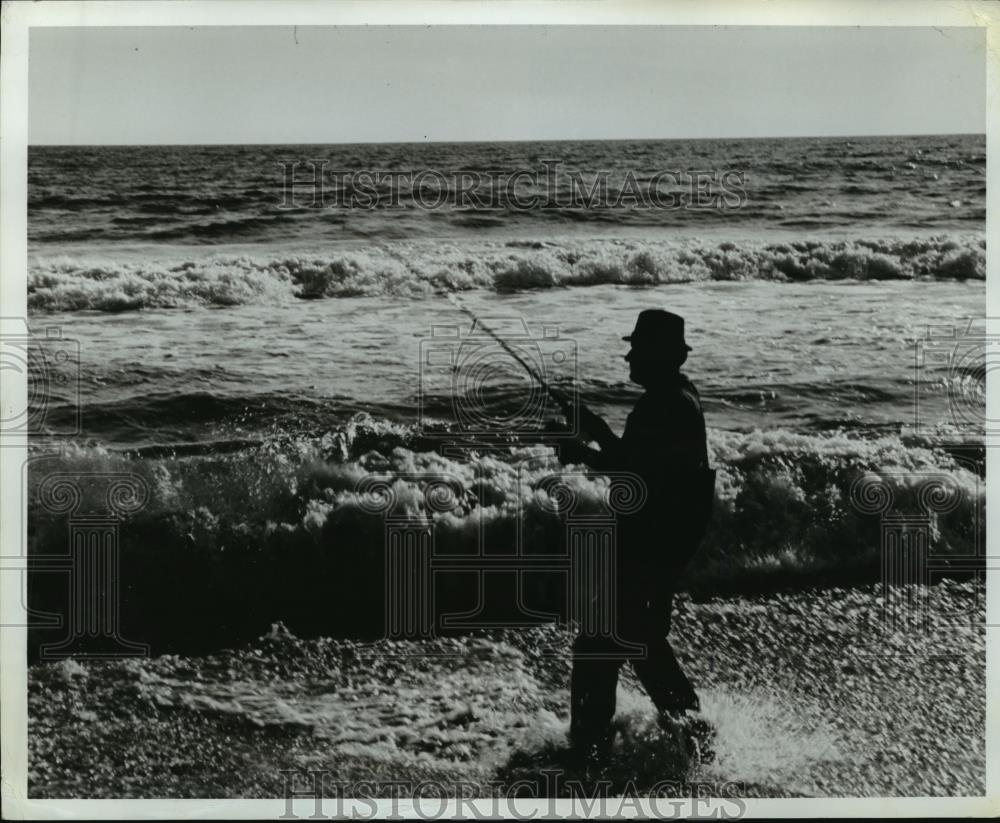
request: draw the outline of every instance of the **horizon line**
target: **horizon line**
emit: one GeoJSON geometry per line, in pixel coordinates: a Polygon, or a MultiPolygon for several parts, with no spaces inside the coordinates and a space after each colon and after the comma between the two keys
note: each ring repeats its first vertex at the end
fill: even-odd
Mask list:
{"type": "Polygon", "coordinates": [[[537,143],[604,142],[639,142],[755,140],[836,139],[847,140],[886,137],[954,137],[987,136],[985,130],[981,132],[921,132],[849,134],[764,135],[754,136],[672,137],[554,138],[482,139],[432,140],[338,141],[254,142],[118,143],[57,143],[51,142],[27,143],[27,148],[83,148],[128,147],[142,148],[157,147],[212,147],[235,146],[258,147],[287,146],[348,146],[371,145],[420,145],[537,143]]]}

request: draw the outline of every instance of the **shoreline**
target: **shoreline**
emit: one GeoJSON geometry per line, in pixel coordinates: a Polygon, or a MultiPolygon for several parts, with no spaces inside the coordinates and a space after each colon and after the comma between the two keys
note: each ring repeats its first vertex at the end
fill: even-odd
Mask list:
{"type": "MultiPolygon", "coordinates": [[[[299,640],[277,625],[270,634],[244,647],[200,657],[170,656],[109,662],[60,661],[29,668],[29,795],[33,797],[281,797],[280,769],[329,771],[331,784],[361,780],[472,782],[488,797],[500,783],[539,777],[545,769],[561,769],[568,705],[568,633],[549,625],[409,643],[299,640]]],[[[877,586],[714,599],[700,604],[678,595],[670,641],[703,698],[704,714],[717,728],[716,760],[691,771],[678,762],[657,731],[652,708],[626,666],[620,681],[617,754],[600,774],[563,772],[566,781],[608,779],[612,794],[631,782],[640,793],[666,779],[683,797],[693,784],[727,785],[733,796],[976,795],[985,791],[985,591],[982,582],[944,582],[902,593],[923,603],[927,630],[885,629],[877,586]]]]}

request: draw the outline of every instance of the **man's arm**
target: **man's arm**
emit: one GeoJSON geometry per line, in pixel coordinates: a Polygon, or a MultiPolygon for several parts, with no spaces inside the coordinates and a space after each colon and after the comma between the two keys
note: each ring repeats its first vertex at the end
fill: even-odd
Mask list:
{"type": "Polygon", "coordinates": [[[608,470],[617,467],[617,462],[612,452],[604,449],[595,449],[578,440],[572,440],[561,443],[558,447],[560,459],[564,462],[573,463],[583,463],[591,468],[599,470],[608,470]]]}
{"type": "Polygon", "coordinates": [[[599,451],[579,441],[560,454],[570,462],[582,462],[595,469],[630,471],[650,480],[671,469],[694,468],[707,464],[704,455],[704,434],[697,431],[700,425],[703,433],[703,422],[697,405],[686,402],[672,402],[658,405],[654,408],[638,405],[629,418],[624,437],[616,436],[605,421],[585,407],[580,409],[578,417],[582,440],[594,440],[600,447],[599,451]]]}

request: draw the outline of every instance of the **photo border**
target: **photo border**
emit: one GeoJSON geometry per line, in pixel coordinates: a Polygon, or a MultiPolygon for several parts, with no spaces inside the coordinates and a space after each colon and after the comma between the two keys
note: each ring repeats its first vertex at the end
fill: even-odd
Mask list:
{"type": "MultiPolygon", "coordinates": [[[[0,298],[5,316],[27,317],[27,98],[28,34],[30,27],[87,26],[501,25],[852,26],[987,27],[987,81],[986,122],[987,157],[1000,158],[1000,3],[888,0],[864,5],[806,0],[729,0],[706,3],[641,1],[490,2],[442,0],[317,3],[300,0],[159,0],[7,2],[0,13],[3,26],[0,47],[0,180],[0,298]]],[[[44,800],[26,799],[27,684],[26,633],[23,628],[0,629],[0,760],[4,817],[12,819],[64,818],[151,819],[163,817],[247,818],[278,817],[285,811],[285,800],[44,800]]],[[[1000,654],[1000,575],[987,575],[987,641],[986,798],[874,798],[746,799],[746,817],[898,815],[1000,815],[1000,684],[997,661],[1000,654]]],[[[0,537],[3,556],[22,554],[21,468],[28,455],[24,436],[0,451],[0,537]]],[[[20,574],[0,574],[0,625],[23,626],[25,615],[19,591],[20,574]]],[[[1000,237],[1000,167],[988,162],[986,236],[1000,237]]],[[[518,800],[517,814],[551,818],[573,812],[573,801],[518,800]]],[[[996,555],[1000,485],[991,484],[986,493],[988,555],[996,555]]],[[[26,379],[5,373],[0,388],[0,402],[19,408],[26,404],[26,379]]],[[[996,252],[987,248],[986,307],[1000,305],[996,252]]],[[[996,371],[987,373],[987,419],[1000,416],[996,371]]],[[[448,803],[449,813],[475,806],[488,815],[491,801],[448,803]]],[[[986,449],[987,475],[997,476],[1000,469],[996,449],[986,449]]],[[[651,812],[648,802],[624,806],[637,814],[651,812]]],[[[406,800],[398,800],[395,810],[400,814],[413,813],[406,800]]],[[[389,800],[379,804],[383,814],[392,811],[389,800]]],[[[370,811],[372,801],[364,801],[358,811],[370,811]]]]}

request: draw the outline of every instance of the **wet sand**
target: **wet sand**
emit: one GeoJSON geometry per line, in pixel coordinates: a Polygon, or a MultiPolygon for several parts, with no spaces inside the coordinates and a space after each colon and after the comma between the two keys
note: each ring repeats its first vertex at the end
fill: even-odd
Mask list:
{"type": "Polygon", "coordinates": [[[66,661],[33,665],[29,671],[29,794],[33,797],[275,797],[284,794],[283,770],[294,770],[301,789],[310,770],[324,770],[330,795],[342,784],[364,779],[379,792],[389,781],[474,783],[480,795],[495,794],[515,780],[533,780],[546,795],[545,770],[563,776],[555,791],[565,794],[574,779],[585,785],[607,778],[611,794],[629,784],[640,792],[668,783],[681,795],[705,783],[736,796],[913,796],[982,795],[985,787],[985,593],[982,584],[947,582],[897,593],[923,616],[923,626],[889,626],[878,587],[844,588],[693,601],[679,596],[670,640],[702,696],[704,713],[718,731],[712,763],[686,763],[655,723],[652,707],[626,668],[620,687],[616,753],[602,770],[562,770],[568,711],[569,633],[550,626],[406,643],[294,638],[280,627],[248,646],[203,657],[166,656],[108,662],[66,661]]]}

